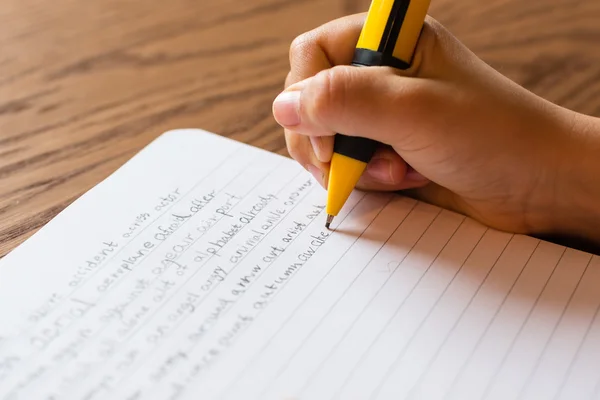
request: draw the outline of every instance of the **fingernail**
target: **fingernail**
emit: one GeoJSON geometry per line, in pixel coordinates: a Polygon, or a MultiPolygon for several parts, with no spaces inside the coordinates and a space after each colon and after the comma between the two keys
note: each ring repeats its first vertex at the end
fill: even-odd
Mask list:
{"type": "Polygon", "coordinates": [[[322,140],[320,137],[309,136],[310,140],[314,152],[316,156],[319,161],[324,162],[324,158],[322,140]]]}
{"type": "Polygon", "coordinates": [[[374,179],[383,183],[393,183],[393,180],[391,168],[392,164],[389,160],[382,158],[371,160],[367,167],[366,172],[374,179]]]}
{"type": "Polygon", "coordinates": [[[300,91],[284,91],[277,96],[273,104],[273,113],[276,120],[279,124],[285,127],[290,127],[298,125],[300,122],[299,109],[300,91]]]}
{"type": "Polygon", "coordinates": [[[307,165],[306,168],[311,175],[315,178],[320,185],[323,186],[323,174],[320,169],[313,165],[307,165]]]}

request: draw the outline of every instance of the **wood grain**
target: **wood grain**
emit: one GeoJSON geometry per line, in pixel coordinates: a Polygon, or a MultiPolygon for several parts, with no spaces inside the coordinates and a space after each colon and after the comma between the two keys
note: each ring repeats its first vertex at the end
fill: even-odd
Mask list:
{"type": "MultiPolygon", "coordinates": [[[[0,256],[5,255],[88,189],[98,183],[166,129],[190,127],[202,128],[286,155],[282,133],[271,117],[271,102],[281,88],[288,70],[288,45],[296,35],[342,15],[367,10],[367,0],[175,0],[171,1],[139,0],[4,0],[0,9],[0,256]]],[[[512,0],[434,0],[430,12],[485,61],[532,91],[562,105],[589,114],[600,115],[600,52],[596,49],[600,38],[600,1],[547,0],[541,3],[512,0]]]]}

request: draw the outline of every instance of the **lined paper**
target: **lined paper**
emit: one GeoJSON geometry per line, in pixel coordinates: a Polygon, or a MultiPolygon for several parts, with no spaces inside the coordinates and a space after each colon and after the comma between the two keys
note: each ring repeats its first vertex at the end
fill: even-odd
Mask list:
{"type": "Polygon", "coordinates": [[[354,192],[330,230],[324,229],[325,193],[308,174],[291,160],[199,130],[168,131],[101,184],[82,197],[0,262],[0,399],[8,399],[386,399],[599,399],[600,393],[600,263],[598,257],[531,238],[492,230],[466,217],[395,194],[354,192]]]}

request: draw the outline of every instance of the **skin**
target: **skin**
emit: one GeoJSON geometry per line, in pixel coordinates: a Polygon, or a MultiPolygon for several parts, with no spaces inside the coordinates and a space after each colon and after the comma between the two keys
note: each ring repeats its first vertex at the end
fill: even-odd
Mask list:
{"type": "Polygon", "coordinates": [[[410,70],[403,71],[384,67],[357,68],[349,66],[366,14],[358,14],[333,21],[295,38],[290,49],[290,69],[283,92],[273,102],[273,116],[284,129],[288,152],[326,187],[335,133],[372,138],[382,143],[359,183],[359,190],[403,191],[409,195],[471,217],[493,228],[518,233],[540,235],[553,234],[579,237],[600,244],[600,185],[595,178],[600,175],[600,120],[560,107],[537,96],[508,79],[479,59],[433,18],[427,18],[410,70]]]}

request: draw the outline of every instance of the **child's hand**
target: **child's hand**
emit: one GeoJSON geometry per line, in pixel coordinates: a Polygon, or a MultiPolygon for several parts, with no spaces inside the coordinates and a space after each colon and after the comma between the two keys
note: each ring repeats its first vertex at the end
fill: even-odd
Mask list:
{"type": "Polygon", "coordinates": [[[582,161],[591,146],[598,146],[599,123],[595,120],[559,107],[532,94],[495,71],[475,56],[436,21],[428,19],[418,46],[412,68],[406,72],[382,67],[349,67],[365,15],[356,15],[331,22],[296,39],[290,50],[291,69],[286,82],[286,89],[274,102],[274,117],[284,127],[289,153],[325,185],[335,132],[371,138],[388,145],[377,152],[358,186],[368,190],[391,190],[410,189],[422,199],[473,217],[492,227],[522,233],[594,233],[580,224],[590,224],[590,208],[598,215],[598,208],[591,200],[600,200],[593,170],[598,171],[599,156],[582,161]],[[595,193],[587,197],[577,194],[582,189],[595,193]],[[596,136],[586,134],[595,124],[596,136]]]}

